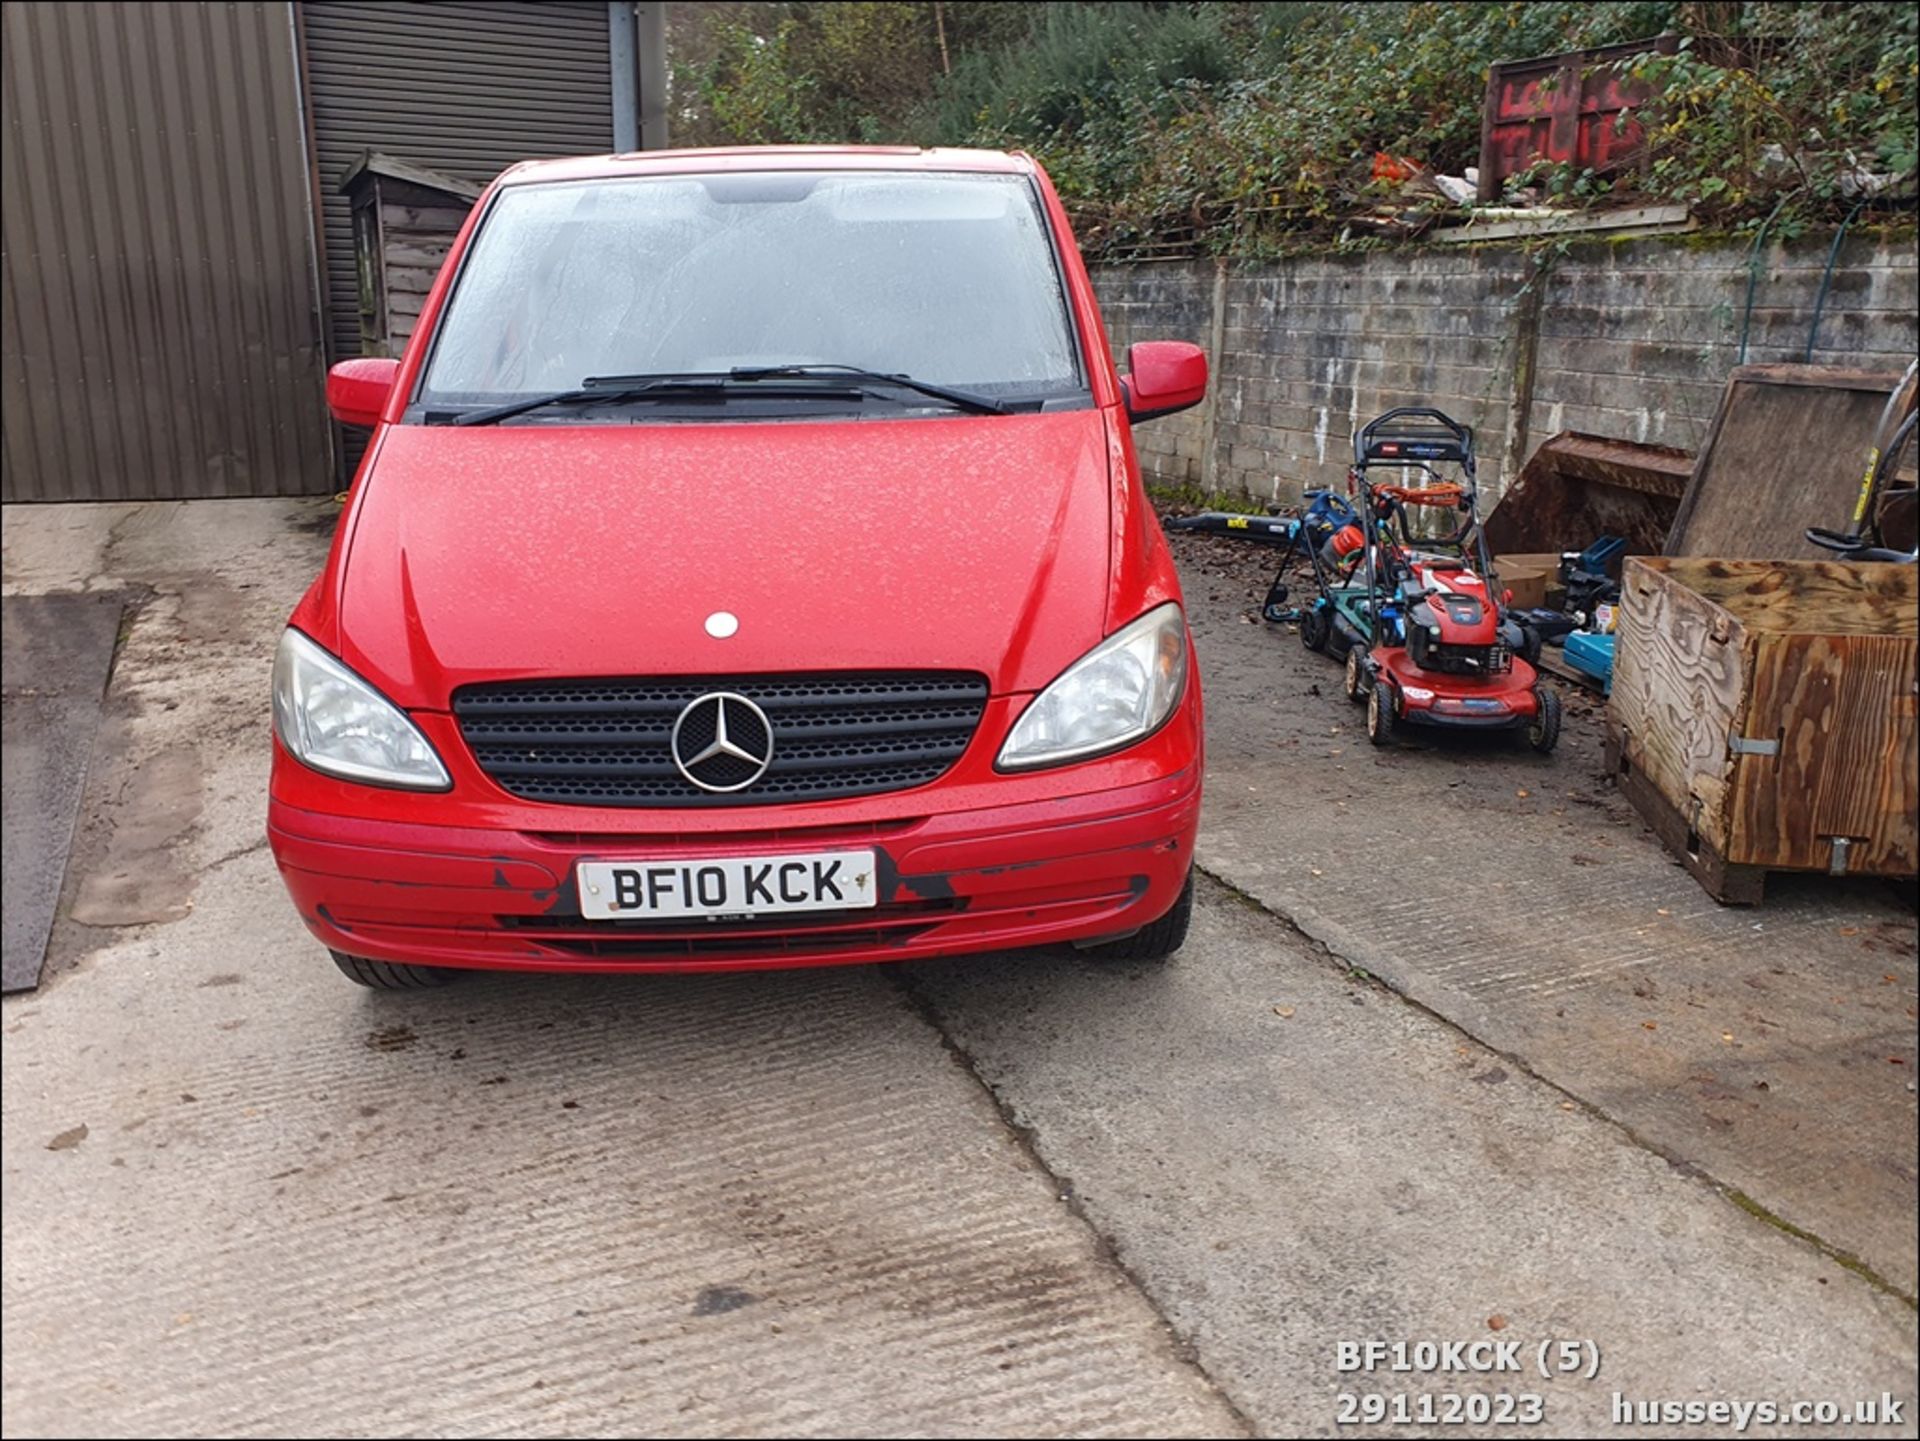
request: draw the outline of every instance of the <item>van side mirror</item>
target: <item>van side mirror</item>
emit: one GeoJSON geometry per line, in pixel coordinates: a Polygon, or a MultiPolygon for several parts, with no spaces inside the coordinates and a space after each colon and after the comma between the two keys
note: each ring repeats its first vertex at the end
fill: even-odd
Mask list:
{"type": "Polygon", "coordinates": [[[399,364],[398,359],[363,357],[344,360],[329,368],[326,387],[328,406],[333,417],[343,425],[370,429],[377,424],[397,375],[399,364]]]}
{"type": "Polygon", "coordinates": [[[1191,408],[1204,400],[1208,381],[1208,362],[1205,352],[1197,345],[1176,341],[1146,341],[1132,345],[1127,352],[1128,373],[1121,381],[1126,411],[1131,421],[1136,423],[1191,408]]]}

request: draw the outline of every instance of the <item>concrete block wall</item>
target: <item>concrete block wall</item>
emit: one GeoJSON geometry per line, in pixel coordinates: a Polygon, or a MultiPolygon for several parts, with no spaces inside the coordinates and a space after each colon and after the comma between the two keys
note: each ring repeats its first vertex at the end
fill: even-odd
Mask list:
{"type": "MultiPolygon", "coordinates": [[[[1341,483],[1355,425],[1398,404],[1433,404],[1476,428],[1483,488],[1491,498],[1538,444],[1563,428],[1696,450],[1706,434],[1728,372],[1738,361],[1751,253],[1750,245],[1672,236],[1578,245],[1545,265],[1519,247],[1414,245],[1350,256],[1316,255],[1248,266],[1195,260],[1097,268],[1093,274],[1116,355],[1137,339],[1186,339],[1210,348],[1215,387],[1207,407],[1143,425],[1134,438],[1150,478],[1286,502],[1306,486],[1341,483]]],[[[1915,242],[1851,235],[1842,243],[1816,339],[1814,362],[1899,371],[1918,345],[1915,242]]],[[[1747,363],[1802,361],[1831,236],[1763,250],[1747,337],[1747,363]]]]}

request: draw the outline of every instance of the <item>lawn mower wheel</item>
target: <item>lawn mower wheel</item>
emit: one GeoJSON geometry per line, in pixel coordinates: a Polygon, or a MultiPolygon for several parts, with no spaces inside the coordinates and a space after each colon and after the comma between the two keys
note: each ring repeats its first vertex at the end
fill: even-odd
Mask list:
{"type": "Polygon", "coordinates": [[[1362,646],[1354,645],[1347,652],[1345,671],[1345,688],[1348,699],[1356,705],[1366,703],[1369,695],[1369,684],[1365,662],[1365,654],[1362,646]]]}
{"type": "Polygon", "coordinates": [[[1385,679],[1374,682],[1368,699],[1367,720],[1367,732],[1370,742],[1377,747],[1387,747],[1393,743],[1395,730],[1395,699],[1392,686],[1385,679]]]}
{"type": "Polygon", "coordinates": [[[1560,700],[1557,692],[1543,685],[1535,688],[1536,710],[1535,715],[1526,732],[1528,743],[1533,750],[1542,754],[1549,754],[1555,749],[1560,735],[1562,712],[1560,700]]]}
{"type": "Polygon", "coordinates": [[[1301,616],[1299,626],[1300,637],[1304,647],[1310,651],[1323,652],[1327,649],[1331,627],[1327,612],[1316,604],[1307,608],[1301,616]]]}

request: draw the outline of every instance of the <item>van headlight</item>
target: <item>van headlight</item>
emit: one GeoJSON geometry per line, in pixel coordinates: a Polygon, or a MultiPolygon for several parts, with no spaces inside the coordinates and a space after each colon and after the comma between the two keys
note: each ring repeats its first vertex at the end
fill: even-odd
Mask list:
{"type": "Polygon", "coordinates": [[[998,758],[997,767],[1006,770],[1042,767],[1117,749],[1149,735],[1167,720],[1182,695],[1188,667],[1186,629],[1180,605],[1170,602],[1152,610],[1105,640],[1068,668],[1029,704],[1012,728],[998,758]]]}
{"type": "Polygon", "coordinates": [[[451,787],[450,776],[429,743],[404,713],[327,651],[291,627],[283,633],[272,670],[272,694],[275,731],[286,750],[303,763],[321,772],[351,780],[409,789],[444,790],[451,787]]]}

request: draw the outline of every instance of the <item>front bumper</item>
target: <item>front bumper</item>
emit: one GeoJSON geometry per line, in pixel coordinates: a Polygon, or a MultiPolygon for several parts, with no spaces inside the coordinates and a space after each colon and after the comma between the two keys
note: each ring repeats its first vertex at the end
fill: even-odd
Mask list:
{"type": "Polygon", "coordinates": [[[1405,649],[1377,649],[1374,653],[1376,666],[1392,683],[1400,702],[1396,717],[1401,723],[1473,730],[1522,730],[1531,725],[1540,707],[1536,693],[1537,673],[1526,661],[1516,658],[1510,670],[1487,678],[1427,672],[1414,665],[1405,649]]]}
{"type": "Polygon", "coordinates": [[[755,969],[866,962],[1015,948],[1123,934],[1160,918],[1174,903],[1190,869],[1202,790],[1198,695],[1190,695],[1168,727],[1120,756],[1025,777],[997,777],[963,762],[954,775],[923,788],[855,801],[743,810],[613,812],[509,802],[480,777],[467,778],[463,748],[440,747],[456,772],[455,795],[427,796],[378,791],[321,777],[276,748],[268,834],[285,882],[307,927],[330,948],[372,960],[454,967],[584,972],[755,969]],[[881,902],[872,909],[726,921],[612,922],[581,918],[574,869],[584,859],[696,860],[868,848],[877,852],[881,902]]]}

